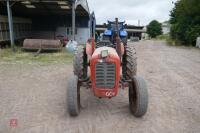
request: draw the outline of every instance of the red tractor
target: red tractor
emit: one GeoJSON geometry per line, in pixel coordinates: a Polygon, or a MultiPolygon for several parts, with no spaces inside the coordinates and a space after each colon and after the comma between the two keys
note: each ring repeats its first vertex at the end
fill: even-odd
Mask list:
{"type": "Polygon", "coordinates": [[[118,22],[118,18],[113,22],[109,22],[109,28],[104,32],[104,36],[102,41],[95,43],[94,38],[87,41],[86,47],[80,46],[76,50],[74,58],[74,74],[69,79],[68,83],[67,94],[68,110],[70,115],[75,116],[79,115],[80,109],[80,89],[83,85],[85,89],[89,87],[96,97],[103,98],[111,98],[116,96],[120,88],[124,89],[128,88],[129,92],[129,107],[132,114],[137,117],[141,117],[146,113],[148,104],[148,93],[146,84],[144,79],[140,77],[136,76],[137,67],[136,56],[136,51],[134,47],[126,44],[127,35],[124,27],[123,22],[118,22]],[[90,72],[88,72],[88,68],[90,68],[90,72]]]}

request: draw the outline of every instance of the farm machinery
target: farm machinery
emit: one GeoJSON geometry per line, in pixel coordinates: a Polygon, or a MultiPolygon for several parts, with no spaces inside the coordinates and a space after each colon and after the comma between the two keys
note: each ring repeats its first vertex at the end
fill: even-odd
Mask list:
{"type": "Polygon", "coordinates": [[[80,46],[76,50],[74,58],[74,74],[68,79],[67,93],[68,111],[71,116],[77,116],[80,112],[80,88],[89,88],[94,94],[94,96],[101,98],[111,98],[117,96],[119,89],[128,89],[129,103],[129,107],[132,114],[136,117],[141,117],[146,113],[148,105],[148,93],[146,84],[144,79],[136,75],[137,68],[136,55],[136,51],[134,47],[127,45],[127,34],[124,22],[118,22],[117,18],[114,22],[108,21],[108,28],[104,31],[103,36],[103,40],[95,43],[94,39],[89,39],[87,43],[86,42],[86,47],[80,46]],[[87,71],[90,70],[90,72],[87,71]]]}

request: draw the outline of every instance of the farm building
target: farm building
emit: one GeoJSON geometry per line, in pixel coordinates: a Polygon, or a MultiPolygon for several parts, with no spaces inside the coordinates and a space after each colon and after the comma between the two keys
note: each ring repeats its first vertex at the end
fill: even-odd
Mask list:
{"type": "MultiPolygon", "coordinates": [[[[144,28],[144,26],[137,26],[131,25],[127,25],[125,29],[128,33],[128,39],[130,39],[132,37],[139,37],[139,39],[142,39],[142,33],[145,33],[146,31],[144,28]]],[[[101,25],[96,25],[96,31],[98,34],[99,35],[104,32],[105,29],[106,31],[107,25],[108,24],[105,24],[101,25]]]]}
{"type": "Polygon", "coordinates": [[[94,13],[90,14],[88,5],[87,0],[29,0],[1,0],[0,3],[0,45],[5,42],[11,41],[12,46],[16,40],[22,40],[26,38],[47,39],[57,39],[63,38],[69,40],[75,40],[79,43],[85,43],[88,38],[94,33],[95,21],[94,13]]]}
{"type": "Polygon", "coordinates": [[[163,34],[169,34],[170,32],[170,23],[167,21],[166,21],[162,23],[162,30],[163,34]]]}

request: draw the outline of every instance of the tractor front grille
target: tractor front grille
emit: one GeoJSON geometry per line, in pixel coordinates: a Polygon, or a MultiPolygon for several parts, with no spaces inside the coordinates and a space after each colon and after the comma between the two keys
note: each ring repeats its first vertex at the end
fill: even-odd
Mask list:
{"type": "Polygon", "coordinates": [[[99,88],[105,88],[110,89],[114,88],[115,84],[115,78],[116,72],[116,68],[114,63],[108,63],[102,62],[104,63],[97,63],[95,67],[96,73],[95,71],[96,87],[99,88]]]}

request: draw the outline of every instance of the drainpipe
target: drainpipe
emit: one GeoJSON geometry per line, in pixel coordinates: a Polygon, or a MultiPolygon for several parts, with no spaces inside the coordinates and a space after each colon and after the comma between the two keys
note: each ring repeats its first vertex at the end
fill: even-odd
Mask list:
{"type": "Polygon", "coordinates": [[[9,0],[7,0],[7,11],[8,15],[9,29],[10,37],[11,47],[14,53],[15,51],[14,45],[15,47],[14,40],[13,28],[13,24],[12,13],[11,7],[9,1],[9,0]]]}

